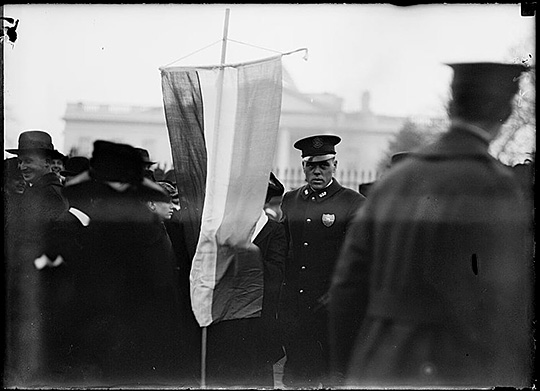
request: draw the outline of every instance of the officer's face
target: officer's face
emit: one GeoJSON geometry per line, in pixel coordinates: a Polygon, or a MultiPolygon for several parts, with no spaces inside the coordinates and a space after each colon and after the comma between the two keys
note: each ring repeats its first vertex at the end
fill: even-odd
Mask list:
{"type": "Polygon", "coordinates": [[[19,164],[19,168],[25,181],[32,184],[36,181],[42,176],[50,172],[51,172],[51,159],[46,157],[39,153],[27,152],[23,154],[20,154],[18,158],[19,164]]]}
{"type": "Polygon", "coordinates": [[[319,190],[325,188],[331,181],[336,169],[337,165],[337,161],[333,158],[328,160],[319,162],[303,162],[303,168],[305,175],[306,180],[311,187],[315,190],[319,190]]]}

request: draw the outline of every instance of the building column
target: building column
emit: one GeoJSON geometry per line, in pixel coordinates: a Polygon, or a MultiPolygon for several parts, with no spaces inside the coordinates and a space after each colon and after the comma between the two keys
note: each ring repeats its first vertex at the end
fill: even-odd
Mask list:
{"type": "Polygon", "coordinates": [[[277,146],[274,163],[274,169],[278,169],[281,173],[285,168],[289,168],[290,164],[290,157],[291,139],[290,132],[288,128],[280,128],[278,132],[278,137],[277,146]]]}

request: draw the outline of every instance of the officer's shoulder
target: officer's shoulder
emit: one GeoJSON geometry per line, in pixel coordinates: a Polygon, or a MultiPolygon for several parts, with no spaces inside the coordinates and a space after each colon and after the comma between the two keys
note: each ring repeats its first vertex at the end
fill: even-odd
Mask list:
{"type": "Polygon", "coordinates": [[[356,191],[352,189],[346,187],[342,187],[341,190],[341,195],[345,197],[349,198],[353,200],[361,200],[366,198],[363,195],[356,191]]]}
{"type": "Polygon", "coordinates": [[[306,185],[304,185],[299,187],[285,192],[283,196],[283,198],[286,198],[293,197],[296,195],[301,194],[306,185]]]}

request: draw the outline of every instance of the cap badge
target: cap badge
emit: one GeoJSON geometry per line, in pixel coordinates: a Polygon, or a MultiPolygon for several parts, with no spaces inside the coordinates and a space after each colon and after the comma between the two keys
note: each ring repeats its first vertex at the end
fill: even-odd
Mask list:
{"type": "Polygon", "coordinates": [[[334,224],[335,220],[335,214],[323,214],[322,217],[322,222],[326,227],[330,227],[334,224]]]}
{"type": "Polygon", "coordinates": [[[323,140],[319,137],[315,137],[312,141],[312,143],[313,147],[317,149],[321,148],[324,144],[323,140]]]}

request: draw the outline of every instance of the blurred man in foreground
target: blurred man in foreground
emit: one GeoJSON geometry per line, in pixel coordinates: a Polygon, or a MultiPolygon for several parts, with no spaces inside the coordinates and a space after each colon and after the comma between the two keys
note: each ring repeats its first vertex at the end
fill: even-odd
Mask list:
{"type": "Polygon", "coordinates": [[[513,97],[517,93],[523,66],[492,63],[449,64],[454,71],[451,102],[449,106],[450,128],[435,143],[407,154],[376,186],[348,233],[330,288],[330,324],[333,367],[345,376],[343,385],[347,387],[493,387],[498,386],[531,387],[532,263],[532,243],[530,219],[518,183],[511,171],[488,153],[488,146],[512,112],[513,97]]]}

